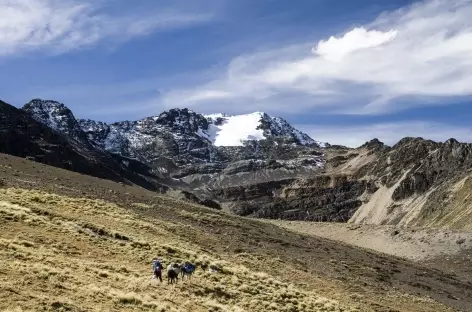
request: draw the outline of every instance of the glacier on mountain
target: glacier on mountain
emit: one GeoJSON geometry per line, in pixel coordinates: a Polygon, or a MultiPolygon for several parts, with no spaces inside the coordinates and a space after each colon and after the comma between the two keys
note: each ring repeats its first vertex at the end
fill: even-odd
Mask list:
{"type": "Polygon", "coordinates": [[[260,140],[265,139],[264,132],[260,127],[260,121],[263,116],[263,113],[256,112],[256,113],[232,116],[227,116],[223,114],[217,114],[205,116],[210,122],[207,132],[207,139],[211,141],[216,146],[243,146],[244,141],[253,140],[260,140]]]}
{"type": "Polygon", "coordinates": [[[323,143],[315,141],[306,134],[294,128],[286,121],[279,117],[271,117],[263,112],[254,112],[254,113],[238,115],[216,114],[204,115],[210,121],[209,129],[204,133],[209,140],[216,146],[243,146],[245,141],[257,141],[266,139],[270,137],[277,137],[291,139],[296,145],[323,145],[323,143]]]}

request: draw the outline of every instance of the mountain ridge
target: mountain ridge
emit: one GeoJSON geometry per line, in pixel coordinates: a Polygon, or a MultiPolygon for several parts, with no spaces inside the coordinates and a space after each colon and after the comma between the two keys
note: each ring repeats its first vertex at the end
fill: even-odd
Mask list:
{"type": "MultiPolygon", "coordinates": [[[[472,144],[460,143],[453,138],[443,142],[407,137],[392,146],[387,146],[376,138],[357,148],[315,144],[302,144],[290,125],[283,127],[276,123],[262,124],[255,140],[248,140],[237,146],[215,146],[207,136],[212,125],[219,126],[226,121],[217,118],[232,118],[222,114],[208,118],[187,109],[176,109],[137,121],[118,122],[111,125],[85,120],[68,121],[74,114],[56,102],[47,102],[27,105],[21,110],[0,103],[0,137],[0,152],[34,159],[54,166],[118,181],[124,179],[150,189],[159,189],[164,192],[172,190],[177,191],[188,200],[248,217],[297,220],[344,222],[406,226],[426,225],[472,229],[472,201],[466,196],[472,189],[472,144]]],[[[256,112],[250,118],[261,116],[270,122],[275,119],[256,112]]]]}
{"type": "MultiPolygon", "coordinates": [[[[80,129],[75,128],[78,132],[68,132],[75,127],[69,122],[59,123],[64,127],[62,132],[48,126],[45,118],[33,118],[30,112],[32,108],[28,107],[24,110],[19,109],[4,102],[0,101],[0,152],[16,156],[27,158],[53,166],[123,183],[133,183],[152,190],[157,190],[164,186],[154,179],[148,179],[148,167],[141,168],[140,164],[131,164],[137,171],[127,170],[121,163],[122,159],[111,155],[96,148],[87,141],[80,129]]],[[[54,116],[72,115],[70,111],[61,106],[58,111],[54,111],[54,116]]],[[[49,108],[49,104],[45,105],[49,108]]]]}
{"type": "Polygon", "coordinates": [[[296,129],[281,117],[271,117],[265,113],[261,112],[239,115],[218,114],[208,115],[202,115],[188,109],[171,109],[160,114],[133,121],[124,121],[108,123],[86,119],[77,119],[65,105],[54,101],[43,101],[36,99],[22,107],[35,119],[63,134],[85,140],[84,134],[90,143],[108,152],[129,158],[136,159],[149,165],[154,165],[162,156],[174,158],[178,165],[207,162],[226,162],[225,148],[243,147],[249,145],[256,149],[259,141],[275,140],[273,144],[322,147],[328,145],[314,140],[304,133],[296,129]]]}

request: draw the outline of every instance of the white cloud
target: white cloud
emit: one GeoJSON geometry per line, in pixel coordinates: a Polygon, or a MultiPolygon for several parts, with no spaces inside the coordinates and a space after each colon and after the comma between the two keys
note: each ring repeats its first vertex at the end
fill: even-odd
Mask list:
{"type": "Polygon", "coordinates": [[[296,45],[249,55],[243,55],[235,58],[212,79],[199,85],[172,90],[161,99],[166,107],[179,106],[192,106],[211,107],[215,111],[225,110],[221,106],[226,104],[241,110],[266,110],[283,113],[292,112],[302,112],[308,109],[317,109],[324,112],[358,114],[378,114],[407,108],[414,105],[429,105],[444,104],[444,97],[472,96],[472,0],[426,0],[393,12],[386,12],[369,24],[346,30],[344,34],[335,35],[326,40],[321,40],[311,48],[316,53],[310,53],[310,45],[307,41],[296,45]]]}
{"type": "Polygon", "coordinates": [[[396,143],[401,139],[405,137],[420,137],[437,141],[444,141],[453,138],[463,142],[472,142],[472,129],[466,127],[456,126],[447,124],[419,121],[404,121],[406,122],[381,123],[369,125],[331,126],[294,125],[296,128],[307,133],[314,139],[332,144],[344,145],[350,147],[357,147],[374,138],[378,138],[381,141],[390,146],[396,143]]]}
{"type": "Polygon", "coordinates": [[[107,38],[112,38],[121,42],[134,37],[146,35],[154,31],[174,28],[207,21],[211,18],[211,14],[192,12],[187,12],[181,8],[176,8],[165,6],[157,8],[160,10],[138,11],[134,12],[128,1],[127,13],[109,15],[103,12],[99,1],[57,0],[0,0],[0,56],[11,55],[31,50],[46,49],[55,53],[60,53],[91,45],[107,38]]]}
{"type": "Polygon", "coordinates": [[[359,50],[378,47],[392,40],[397,36],[398,32],[394,30],[391,30],[387,32],[383,32],[374,30],[369,31],[362,27],[356,28],[346,33],[342,38],[331,37],[326,41],[321,40],[313,50],[314,53],[323,57],[328,60],[335,61],[339,61],[349,54],[359,50]]]}

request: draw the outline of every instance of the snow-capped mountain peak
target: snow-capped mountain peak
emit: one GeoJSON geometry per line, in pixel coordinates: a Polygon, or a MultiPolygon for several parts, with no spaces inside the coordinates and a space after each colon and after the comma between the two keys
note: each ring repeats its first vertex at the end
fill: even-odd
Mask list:
{"type": "Polygon", "coordinates": [[[243,147],[243,153],[251,153],[252,148],[257,155],[258,141],[265,141],[264,146],[279,145],[323,147],[321,143],[314,140],[304,133],[296,129],[281,117],[272,117],[263,112],[256,112],[238,115],[219,114],[203,115],[187,109],[171,109],[160,114],[135,121],[125,121],[108,124],[91,120],[76,120],[72,112],[63,104],[53,101],[47,101],[36,99],[24,106],[23,110],[28,113],[36,120],[59,132],[84,144],[90,144],[102,150],[130,158],[134,158],[149,164],[153,164],[164,158],[172,158],[177,165],[191,163],[224,161],[231,157],[230,152],[236,150],[225,147],[243,147]]]}
{"type": "Polygon", "coordinates": [[[210,124],[207,131],[203,133],[215,146],[242,146],[245,141],[257,141],[272,138],[278,138],[285,139],[288,143],[292,143],[298,145],[315,145],[322,146],[323,144],[314,140],[304,133],[296,129],[285,120],[279,117],[272,117],[263,112],[255,112],[253,113],[238,115],[217,114],[205,115],[210,124]]]}

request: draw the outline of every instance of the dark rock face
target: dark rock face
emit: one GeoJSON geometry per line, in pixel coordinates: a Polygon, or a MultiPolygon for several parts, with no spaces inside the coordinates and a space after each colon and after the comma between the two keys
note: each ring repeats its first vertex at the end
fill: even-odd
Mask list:
{"type": "Polygon", "coordinates": [[[430,173],[415,172],[406,177],[395,190],[392,195],[393,200],[397,201],[408,198],[412,196],[416,193],[423,193],[430,189],[434,182],[438,174],[434,172],[430,173]]]}
{"type": "Polygon", "coordinates": [[[365,192],[372,192],[376,190],[370,182],[351,180],[345,176],[330,176],[323,175],[308,179],[292,179],[255,185],[247,188],[242,187],[225,189],[221,191],[220,196],[239,203],[233,207],[233,211],[238,214],[255,217],[263,218],[297,220],[341,222],[346,222],[362,203],[359,197],[365,192]]]}
{"type": "Polygon", "coordinates": [[[323,166],[322,157],[307,157],[303,155],[292,160],[270,160],[256,159],[242,160],[226,163],[223,167],[218,170],[214,167],[212,172],[207,174],[199,172],[190,175],[182,176],[181,180],[196,188],[204,187],[213,189],[228,188],[235,186],[240,186],[249,187],[263,183],[270,182],[275,182],[290,179],[308,177],[323,171],[323,166]]]}
{"type": "Polygon", "coordinates": [[[217,189],[212,192],[219,198],[225,201],[232,202],[238,202],[258,200],[263,202],[268,200],[276,195],[275,193],[285,186],[286,186],[295,181],[295,179],[288,179],[284,180],[272,181],[262,183],[246,185],[241,185],[217,189]]]}
{"type": "Polygon", "coordinates": [[[348,155],[341,155],[334,157],[331,159],[330,160],[330,164],[335,168],[345,163],[351,159],[356,157],[360,154],[354,153],[352,153],[348,155]]]}
{"type": "Polygon", "coordinates": [[[368,142],[367,142],[360,147],[362,148],[366,148],[370,150],[378,150],[383,148],[384,147],[385,147],[384,143],[380,141],[376,138],[375,138],[368,142]]]}
{"type": "MultiPolygon", "coordinates": [[[[32,118],[27,111],[20,110],[3,102],[0,102],[0,152],[30,159],[53,166],[73,171],[106,179],[123,182],[132,182],[150,189],[157,190],[161,185],[149,181],[141,176],[127,170],[123,167],[109,155],[93,148],[91,144],[73,139],[70,139],[59,132],[48,127],[32,118]]],[[[73,124],[65,120],[62,124],[68,126],[73,124]]],[[[77,132],[75,138],[79,138],[83,135],[77,132]]]]}
{"type": "Polygon", "coordinates": [[[305,145],[309,145],[319,147],[324,144],[316,142],[306,134],[299,131],[290,125],[287,121],[282,118],[278,117],[271,118],[271,117],[264,113],[262,114],[261,123],[258,128],[263,130],[266,138],[277,139],[281,139],[287,144],[305,145]]]}
{"type": "Polygon", "coordinates": [[[154,117],[150,117],[137,121],[127,121],[114,123],[109,125],[104,123],[90,120],[79,120],[81,127],[92,141],[103,149],[109,152],[131,158],[136,158],[142,162],[152,166],[157,158],[164,157],[170,158],[179,166],[207,161],[224,160],[222,156],[210,142],[197,132],[208,130],[208,120],[201,115],[194,113],[186,109],[174,109],[154,117]]]}
{"type": "MultiPolygon", "coordinates": [[[[175,131],[178,131],[183,133],[192,134],[198,131],[199,129],[208,130],[209,124],[208,120],[203,116],[199,114],[193,112],[187,109],[172,109],[167,112],[164,112],[159,115],[155,123],[158,124],[169,127],[175,131]]],[[[151,126],[152,128],[152,121],[151,126]]]]}
{"type": "Polygon", "coordinates": [[[78,123],[71,110],[61,103],[53,101],[45,101],[38,99],[34,99],[23,107],[23,111],[27,112],[32,118],[46,126],[56,131],[66,135],[70,138],[78,140],[82,143],[88,143],[86,138],[78,123]]]}
{"type": "Polygon", "coordinates": [[[208,198],[200,198],[198,197],[194,194],[190,192],[186,191],[181,191],[180,193],[184,199],[190,202],[201,205],[206,206],[210,208],[221,210],[221,207],[219,203],[215,201],[208,198]]]}

